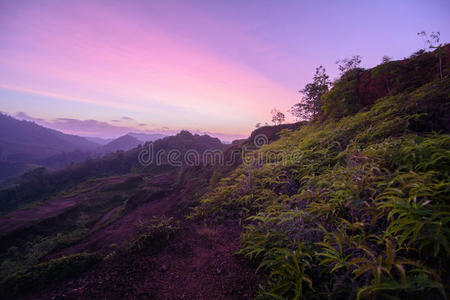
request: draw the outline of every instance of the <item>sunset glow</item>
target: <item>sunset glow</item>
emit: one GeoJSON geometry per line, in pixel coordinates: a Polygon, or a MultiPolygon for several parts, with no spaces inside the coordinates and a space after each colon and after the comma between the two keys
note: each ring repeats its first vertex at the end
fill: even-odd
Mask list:
{"type": "Polygon", "coordinates": [[[353,54],[362,54],[364,65],[370,66],[380,62],[379,53],[385,53],[398,59],[421,46],[415,34],[420,29],[450,28],[443,18],[436,18],[435,24],[421,24],[420,15],[444,15],[446,10],[430,5],[420,12],[418,4],[412,10],[402,4],[362,4],[356,2],[346,11],[315,24],[314,17],[320,18],[336,8],[336,4],[317,6],[292,2],[277,5],[276,1],[256,2],[233,6],[236,10],[211,2],[193,1],[189,5],[170,1],[163,4],[135,1],[128,4],[112,1],[79,1],[74,5],[61,1],[28,2],[2,1],[0,5],[0,110],[12,115],[22,112],[60,130],[92,136],[117,136],[120,131],[86,132],[79,128],[61,128],[55,120],[61,118],[98,121],[136,131],[163,131],[184,129],[226,134],[236,137],[247,136],[258,122],[270,122],[270,109],[276,107],[286,112],[299,98],[298,90],[311,78],[317,61],[322,61],[331,74],[336,74],[334,60],[353,54]],[[340,36],[340,31],[365,18],[367,22],[375,22],[384,5],[397,6],[404,11],[398,15],[385,15],[379,27],[371,26],[372,33],[358,34],[362,28],[353,28],[354,35],[340,36]],[[311,25],[324,34],[312,42],[311,25]],[[341,46],[331,49],[327,46],[335,43],[335,39],[342,39],[341,46]],[[114,122],[126,115],[136,121],[114,122]],[[362,6],[366,7],[364,16],[355,13],[362,6]],[[395,20],[401,26],[394,27],[389,24],[395,20]],[[403,38],[400,42],[394,38],[401,34],[403,38]],[[392,43],[377,44],[381,39],[392,43]],[[403,24],[398,18],[404,18],[403,24]]]}

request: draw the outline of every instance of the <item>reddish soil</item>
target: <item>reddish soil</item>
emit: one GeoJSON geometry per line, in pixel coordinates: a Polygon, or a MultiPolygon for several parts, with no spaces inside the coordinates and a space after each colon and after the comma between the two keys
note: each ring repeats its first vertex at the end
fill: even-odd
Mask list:
{"type": "Polygon", "coordinates": [[[160,216],[165,214],[170,206],[171,202],[166,198],[162,198],[142,205],[128,214],[119,219],[113,223],[90,234],[75,245],[65,249],[58,253],[51,256],[52,258],[67,255],[83,252],[99,252],[103,254],[106,254],[114,250],[115,247],[125,245],[132,237],[136,230],[136,226],[140,220],[144,221],[150,219],[155,216],[160,216]]]}
{"type": "Polygon", "coordinates": [[[83,201],[88,199],[90,195],[104,188],[108,185],[119,183],[124,181],[127,178],[114,178],[108,180],[88,191],[77,195],[73,197],[63,197],[41,203],[33,207],[15,211],[10,213],[7,218],[0,218],[0,234],[5,235],[10,233],[33,225],[44,220],[54,217],[63,213],[83,201]]]}
{"type": "Polygon", "coordinates": [[[43,290],[25,295],[20,299],[166,299],[248,299],[253,297],[260,281],[254,270],[243,257],[233,254],[239,249],[241,228],[236,220],[230,220],[223,224],[212,227],[186,220],[184,215],[189,211],[181,203],[192,196],[197,188],[194,180],[180,187],[169,186],[168,183],[173,180],[170,176],[164,176],[150,182],[153,186],[157,185],[166,188],[164,193],[150,196],[145,192],[138,194],[134,199],[137,207],[126,210],[126,214],[114,222],[102,228],[98,227],[120,208],[116,207],[105,214],[97,224],[97,228],[76,244],[51,255],[47,259],[80,252],[98,252],[104,255],[115,253],[88,271],[69,281],[57,282],[43,290]],[[124,247],[137,231],[136,224],[141,220],[146,221],[154,217],[163,215],[173,217],[179,229],[171,239],[161,245],[152,245],[138,252],[124,251],[124,247]]]}
{"type": "Polygon", "coordinates": [[[159,249],[145,249],[140,253],[128,254],[118,254],[112,259],[103,262],[78,278],[59,286],[42,292],[29,298],[37,299],[181,299],[248,299],[253,297],[260,279],[255,275],[254,270],[244,259],[233,254],[239,249],[239,237],[240,229],[236,222],[210,228],[197,224],[186,222],[181,230],[166,245],[159,249]]]}

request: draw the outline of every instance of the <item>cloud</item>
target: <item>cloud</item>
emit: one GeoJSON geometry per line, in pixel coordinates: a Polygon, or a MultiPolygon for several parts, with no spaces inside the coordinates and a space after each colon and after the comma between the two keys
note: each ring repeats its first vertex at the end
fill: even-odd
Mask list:
{"type": "MultiPolygon", "coordinates": [[[[159,134],[174,135],[178,133],[181,129],[172,129],[166,126],[164,126],[150,130],[143,130],[136,127],[128,126],[120,126],[101,121],[91,119],[89,120],[82,120],[71,118],[59,118],[48,120],[41,118],[32,117],[24,112],[17,112],[14,116],[19,119],[34,122],[42,126],[60,131],[65,133],[83,136],[107,138],[115,138],[126,134],[132,132],[152,134],[159,133],[159,134]]],[[[233,134],[229,134],[214,132],[209,132],[198,130],[188,130],[192,133],[202,135],[206,134],[211,136],[216,137],[225,142],[230,142],[236,139],[246,138],[248,136],[233,134]]],[[[148,126],[145,123],[140,123],[136,126],[141,127],[148,126]]]]}
{"type": "Polygon", "coordinates": [[[124,116],[120,119],[125,120],[131,121],[135,119],[125,116],[124,116]]]}
{"type": "Polygon", "coordinates": [[[65,133],[84,136],[101,137],[108,137],[108,138],[120,136],[136,129],[136,128],[129,126],[121,126],[113,125],[109,123],[96,120],[82,120],[71,118],[58,118],[50,120],[46,120],[41,118],[37,118],[30,116],[24,112],[17,112],[14,116],[19,119],[34,122],[42,126],[64,132],[65,133]]]}
{"type": "Polygon", "coordinates": [[[45,120],[41,118],[34,118],[30,116],[23,112],[18,112],[14,115],[15,117],[15,118],[28,121],[37,122],[42,122],[45,120]]]}

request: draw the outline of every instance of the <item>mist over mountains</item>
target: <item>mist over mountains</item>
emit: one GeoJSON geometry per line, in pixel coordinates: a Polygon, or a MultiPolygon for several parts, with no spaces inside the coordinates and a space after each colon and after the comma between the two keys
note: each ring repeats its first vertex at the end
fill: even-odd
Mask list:
{"type": "Polygon", "coordinates": [[[168,136],[163,134],[149,134],[132,132],[114,139],[104,139],[96,137],[85,137],[63,133],[53,129],[47,128],[30,121],[24,120],[20,120],[0,112],[0,180],[10,177],[18,176],[24,172],[40,166],[44,166],[53,169],[59,169],[71,164],[81,162],[89,157],[92,158],[100,157],[108,153],[119,151],[126,151],[146,142],[152,142],[156,140],[168,136]]]}

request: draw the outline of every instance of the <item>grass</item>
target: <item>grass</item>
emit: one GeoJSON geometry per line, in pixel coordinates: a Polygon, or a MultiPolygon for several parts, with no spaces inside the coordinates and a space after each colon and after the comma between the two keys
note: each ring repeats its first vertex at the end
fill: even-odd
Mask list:
{"type": "Polygon", "coordinates": [[[259,263],[258,271],[267,275],[267,283],[260,291],[259,298],[292,299],[354,298],[361,299],[388,299],[411,297],[415,299],[446,299],[444,284],[450,276],[445,266],[449,264],[450,246],[450,135],[431,131],[440,120],[428,107],[439,103],[444,116],[450,99],[450,79],[431,83],[411,92],[379,99],[371,109],[337,120],[309,124],[296,131],[283,131],[281,139],[263,147],[254,155],[265,158],[241,166],[228,177],[223,179],[202,198],[201,205],[195,208],[192,216],[211,220],[233,217],[246,219],[245,231],[242,236],[242,247],[239,253],[259,263]],[[296,154],[282,161],[275,159],[273,153],[296,154]]]}
{"type": "Polygon", "coordinates": [[[71,278],[89,269],[93,265],[101,261],[101,256],[94,254],[81,253],[55,259],[35,265],[25,270],[16,272],[2,280],[0,287],[1,294],[5,296],[11,296],[21,292],[27,291],[32,289],[41,288],[56,281],[71,278]]]}
{"type": "Polygon", "coordinates": [[[156,217],[152,219],[147,222],[139,221],[138,226],[138,233],[132,240],[127,247],[127,250],[132,252],[141,251],[150,247],[154,249],[162,245],[170,239],[175,233],[179,228],[174,222],[173,218],[168,218],[164,216],[160,217],[156,217]]]}

